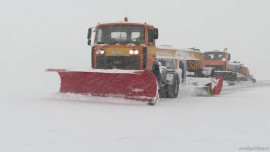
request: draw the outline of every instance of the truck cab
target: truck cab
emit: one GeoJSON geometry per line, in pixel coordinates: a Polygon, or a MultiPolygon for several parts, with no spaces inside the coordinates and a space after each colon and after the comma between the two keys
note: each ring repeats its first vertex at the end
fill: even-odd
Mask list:
{"type": "Polygon", "coordinates": [[[210,67],[216,68],[214,69],[217,71],[227,71],[228,69],[228,62],[230,59],[230,55],[227,51],[227,48],[225,48],[224,51],[218,51],[218,50],[206,52],[204,54],[204,60],[205,66],[210,67]]]}
{"type": "Polygon", "coordinates": [[[88,32],[88,45],[92,44],[91,43],[91,35],[92,31],[95,31],[94,42],[92,48],[92,69],[113,69],[136,70],[150,70],[154,61],[156,60],[156,51],[155,40],[158,39],[158,29],[151,25],[146,24],[134,23],[130,23],[125,20],[125,22],[111,23],[99,24],[94,28],[90,28],[88,32]]]}

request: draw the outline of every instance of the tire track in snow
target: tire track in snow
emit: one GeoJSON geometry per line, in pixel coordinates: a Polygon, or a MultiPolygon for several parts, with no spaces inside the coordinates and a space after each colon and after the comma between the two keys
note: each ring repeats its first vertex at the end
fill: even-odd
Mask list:
{"type": "Polygon", "coordinates": [[[242,81],[235,84],[234,86],[224,85],[221,93],[222,95],[231,94],[237,92],[246,90],[254,88],[263,87],[265,87],[270,86],[270,81],[268,80],[266,81],[258,81],[255,83],[254,83],[247,81],[242,81]]]}

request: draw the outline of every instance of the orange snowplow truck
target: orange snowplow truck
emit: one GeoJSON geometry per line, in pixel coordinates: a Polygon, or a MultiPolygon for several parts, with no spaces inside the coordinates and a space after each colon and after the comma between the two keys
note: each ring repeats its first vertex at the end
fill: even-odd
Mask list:
{"type": "Polygon", "coordinates": [[[235,62],[231,62],[229,65],[229,71],[235,72],[237,75],[237,82],[240,81],[252,81],[254,84],[256,81],[256,79],[252,77],[254,76],[252,75],[250,75],[249,68],[240,63],[241,62],[233,61],[235,62]]]}
{"type": "Polygon", "coordinates": [[[218,50],[206,52],[204,54],[204,62],[206,67],[213,67],[215,70],[215,76],[222,76],[224,80],[228,82],[229,84],[234,83],[237,79],[237,75],[236,73],[229,70],[229,62],[231,57],[230,53],[227,52],[227,48],[226,48],[222,51],[218,51],[218,50]]]}
{"type": "Polygon", "coordinates": [[[254,76],[252,75],[250,75],[250,71],[249,71],[248,67],[244,66],[244,64],[240,64],[240,75],[241,73],[244,77],[240,80],[247,81],[252,81],[254,84],[256,81],[256,79],[252,77],[254,76]]]}
{"type": "Polygon", "coordinates": [[[148,102],[150,105],[154,105],[159,99],[159,91],[161,87],[165,88],[166,97],[175,98],[178,96],[179,82],[179,77],[175,70],[168,70],[165,74],[166,77],[161,77],[161,75],[158,62],[156,60],[156,39],[158,39],[158,29],[149,24],[131,23],[125,18],[124,22],[120,22],[99,24],[93,28],[89,28],[87,37],[88,41],[88,45],[92,46],[92,52],[91,56],[92,62],[92,69],[85,70],[81,71],[61,69],[47,69],[47,71],[53,71],[59,73],[61,80],[60,92],[67,93],[66,92],[84,94],[90,94],[96,96],[117,97],[140,101],[148,102]],[[95,32],[94,36],[92,38],[92,32],[95,32]],[[93,44],[91,41],[93,38],[93,44]]]}
{"type": "Polygon", "coordinates": [[[89,28],[87,37],[88,41],[88,45],[92,46],[92,51],[91,55],[92,63],[92,69],[84,70],[48,69],[47,71],[53,71],[59,73],[61,80],[60,92],[68,93],[90,94],[96,96],[109,96],[125,98],[133,100],[148,102],[150,105],[154,105],[158,100],[160,95],[161,97],[176,98],[178,95],[179,90],[180,78],[178,73],[179,69],[178,67],[179,63],[178,59],[175,55],[175,50],[170,49],[165,52],[164,50],[156,48],[156,39],[158,39],[158,29],[149,24],[129,23],[126,17],[124,22],[99,24],[93,28],[89,28]],[[170,54],[164,61],[166,61],[168,66],[160,69],[162,65],[158,60],[157,52],[161,53],[170,54]],[[92,38],[92,32],[95,32],[94,36],[92,38]],[[91,41],[93,38],[93,44],[91,41]]]}
{"type": "Polygon", "coordinates": [[[230,55],[227,51],[227,48],[225,48],[224,51],[218,51],[218,50],[206,52],[204,54],[204,60],[205,66],[210,67],[216,68],[214,69],[217,71],[227,71],[228,69],[228,63],[230,59],[230,55]]]}

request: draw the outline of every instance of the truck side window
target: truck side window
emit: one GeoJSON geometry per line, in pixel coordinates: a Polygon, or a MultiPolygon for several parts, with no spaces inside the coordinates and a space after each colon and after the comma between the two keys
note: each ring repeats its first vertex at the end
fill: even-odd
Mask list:
{"type": "Polygon", "coordinates": [[[152,29],[148,29],[148,43],[149,45],[153,45],[153,34],[154,30],[152,29]]]}
{"type": "Polygon", "coordinates": [[[172,60],[167,60],[159,59],[161,60],[157,60],[162,63],[162,66],[164,66],[169,69],[174,69],[175,68],[174,63],[174,61],[172,60]]]}
{"type": "Polygon", "coordinates": [[[98,39],[96,40],[99,42],[103,41],[101,40],[102,36],[102,29],[98,29],[97,33],[98,37],[97,35],[98,39]]]}
{"type": "Polygon", "coordinates": [[[173,60],[170,60],[166,62],[166,67],[169,69],[175,69],[174,63],[173,60]]]}

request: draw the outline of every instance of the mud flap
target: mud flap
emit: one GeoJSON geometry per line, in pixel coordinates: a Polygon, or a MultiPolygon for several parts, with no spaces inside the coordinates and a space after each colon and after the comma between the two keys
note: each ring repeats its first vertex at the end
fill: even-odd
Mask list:
{"type": "Polygon", "coordinates": [[[63,69],[47,69],[47,71],[54,72],[58,72],[59,76],[60,76],[61,82],[60,92],[65,93],[90,94],[94,96],[108,96],[119,97],[133,100],[142,101],[148,102],[154,104],[158,101],[158,88],[157,81],[153,73],[149,71],[145,71],[141,70],[139,71],[133,70],[132,72],[128,72],[125,70],[102,70],[80,71],[70,71],[63,69]]]}

